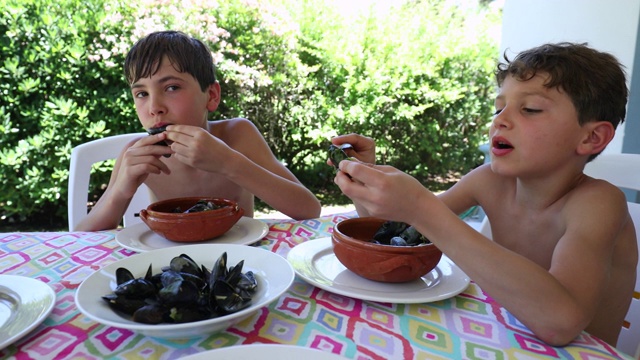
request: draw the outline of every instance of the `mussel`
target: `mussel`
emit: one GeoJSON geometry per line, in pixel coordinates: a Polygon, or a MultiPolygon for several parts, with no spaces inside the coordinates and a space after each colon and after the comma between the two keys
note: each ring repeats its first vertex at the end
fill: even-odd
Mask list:
{"type": "Polygon", "coordinates": [[[402,222],[390,221],[385,221],[376,232],[373,237],[373,242],[378,244],[398,246],[414,246],[424,244],[429,244],[430,240],[420,233],[414,227],[402,222]]]}
{"type": "Polygon", "coordinates": [[[199,200],[195,204],[185,211],[182,210],[182,208],[178,207],[172,210],[173,213],[191,213],[207,211],[220,209],[221,208],[228,205],[220,206],[210,201],[203,200],[199,200]]]}
{"type": "Polygon", "coordinates": [[[102,297],[111,308],[132,317],[133,321],[151,324],[189,322],[203,320],[222,315],[235,312],[250,306],[258,285],[255,275],[252,271],[243,272],[244,260],[238,262],[235,266],[227,267],[227,256],[226,251],[218,258],[210,272],[204,265],[199,265],[185,253],[173,258],[168,266],[163,267],[160,273],[152,274],[151,264],[144,277],[136,278],[126,268],[117,268],[116,273],[116,288],[113,293],[102,297]]]}
{"type": "Polygon", "coordinates": [[[345,150],[354,148],[351,144],[346,143],[338,146],[331,144],[328,149],[329,155],[329,159],[332,165],[338,170],[339,163],[343,160],[347,160],[351,158],[349,156],[345,150]]]}
{"type": "MultiPolygon", "coordinates": [[[[164,132],[169,124],[166,125],[158,127],[154,127],[147,129],[147,133],[151,136],[151,135],[155,135],[164,132]]],[[[164,140],[157,142],[153,145],[169,146],[169,144],[164,140]]],[[[170,157],[170,154],[165,154],[164,157],[170,157]]]]}

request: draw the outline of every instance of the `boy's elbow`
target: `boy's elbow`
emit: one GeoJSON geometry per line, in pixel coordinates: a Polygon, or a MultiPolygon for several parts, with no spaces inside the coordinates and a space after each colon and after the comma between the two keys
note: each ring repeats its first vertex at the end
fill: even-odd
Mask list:
{"type": "Polygon", "coordinates": [[[540,334],[535,333],[537,337],[545,343],[552,346],[559,347],[565,346],[572,342],[582,331],[570,331],[567,329],[557,329],[557,331],[548,331],[544,333],[540,334]]]}
{"type": "Polygon", "coordinates": [[[575,340],[586,327],[585,322],[577,315],[574,317],[558,317],[559,323],[547,324],[536,329],[532,329],[535,335],[541,340],[547,344],[553,346],[565,346],[575,340]]]}

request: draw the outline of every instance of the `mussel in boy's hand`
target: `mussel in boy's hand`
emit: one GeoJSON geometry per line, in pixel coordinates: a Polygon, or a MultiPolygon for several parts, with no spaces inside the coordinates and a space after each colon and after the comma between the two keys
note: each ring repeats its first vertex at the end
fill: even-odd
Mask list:
{"type": "MultiPolygon", "coordinates": [[[[147,129],[147,132],[150,136],[162,133],[162,132],[166,131],[166,129],[169,124],[158,127],[154,127],[147,129]]],[[[167,142],[163,140],[156,143],[153,145],[170,146],[167,142]]],[[[171,155],[167,154],[162,156],[166,157],[171,157],[169,156],[171,155]]]]}
{"type": "Polygon", "coordinates": [[[163,132],[167,130],[166,129],[168,125],[163,125],[165,126],[155,127],[154,127],[147,129],[147,133],[150,135],[155,135],[163,132]]]}
{"type": "Polygon", "coordinates": [[[346,143],[338,146],[331,144],[328,149],[329,153],[329,159],[333,166],[338,170],[338,168],[340,161],[345,160],[351,159],[345,150],[347,149],[351,149],[354,147],[350,144],[346,143]]]}

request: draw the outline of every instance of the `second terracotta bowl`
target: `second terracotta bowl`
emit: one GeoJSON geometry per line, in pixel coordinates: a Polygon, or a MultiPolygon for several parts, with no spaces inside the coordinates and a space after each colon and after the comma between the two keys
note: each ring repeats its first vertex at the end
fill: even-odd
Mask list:
{"type": "Polygon", "coordinates": [[[140,217],[151,230],[169,240],[180,242],[194,242],[212,239],[225,234],[244,215],[244,210],[234,201],[220,198],[198,197],[185,197],[160,201],[150,204],[147,208],[140,211],[140,217]],[[209,201],[221,208],[218,209],[189,213],[175,212],[176,208],[185,211],[201,200],[209,201]]]}
{"type": "Polygon", "coordinates": [[[363,217],[344,220],[334,226],[332,237],[333,250],[339,261],[349,270],[369,280],[394,283],[411,281],[419,278],[427,274],[436,267],[443,253],[433,244],[428,244],[413,246],[396,246],[376,244],[371,242],[375,233],[386,220],[370,217],[363,217]]]}

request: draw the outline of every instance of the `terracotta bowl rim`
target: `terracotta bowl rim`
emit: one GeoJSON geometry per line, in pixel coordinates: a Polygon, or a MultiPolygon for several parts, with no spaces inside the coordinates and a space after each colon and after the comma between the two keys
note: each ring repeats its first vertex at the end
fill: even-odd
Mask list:
{"type": "Polygon", "coordinates": [[[368,241],[359,239],[346,234],[340,229],[340,225],[345,222],[365,222],[384,223],[386,220],[374,217],[360,217],[343,220],[334,226],[334,231],[331,237],[333,241],[345,243],[352,246],[375,251],[393,254],[416,254],[416,249],[420,253],[433,250],[433,248],[437,248],[433,243],[423,244],[412,246],[396,246],[392,245],[378,244],[371,242],[373,238],[368,241]]]}
{"type": "Polygon", "coordinates": [[[240,208],[237,202],[233,200],[223,198],[211,197],[182,197],[176,198],[162,200],[149,204],[146,209],[145,209],[149,217],[154,217],[158,216],[165,217],[170,217],[178,219],[185,219],[199,217],[225,217],[235,215],[240,209],[240,208]],[[186,201],[198,201],[200,200],[204,200],[213,202],[217,204],[225,204],[227,205],[219,209],[190,213],[177,213],[154,210],[153,208],[159,206],[175,202],[186,201]]]}

